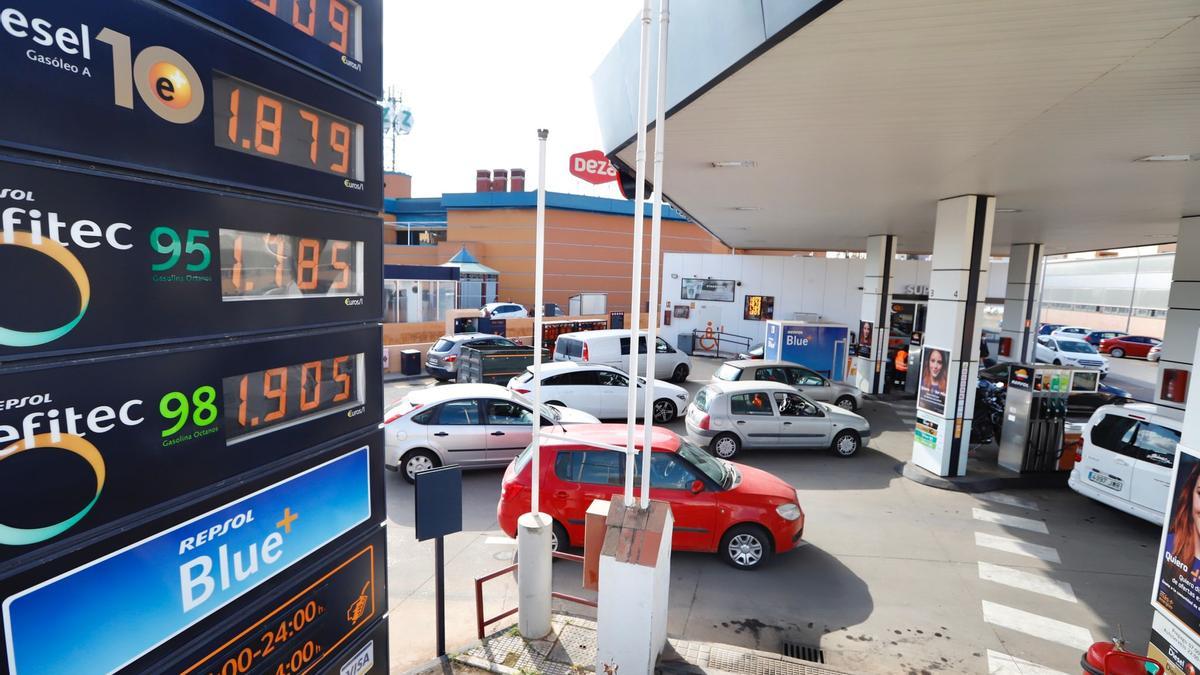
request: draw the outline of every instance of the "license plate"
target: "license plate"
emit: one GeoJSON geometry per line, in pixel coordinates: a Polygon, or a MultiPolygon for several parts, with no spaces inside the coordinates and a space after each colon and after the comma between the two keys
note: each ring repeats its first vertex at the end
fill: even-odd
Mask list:
{"type": "Polygon", "coordinates": [[[438,365],[440,360],[435,357],[431,357],[427,359],[426,365],[438,365]]]}
{"type": "Polygon", "coordinates": [[[1115,491],[1121,491],[1123,488],[1123,480],[1119,478],[1098,471],[1092,470],[1088,474],[1088,479],[1093,482],[1115,491]]]}

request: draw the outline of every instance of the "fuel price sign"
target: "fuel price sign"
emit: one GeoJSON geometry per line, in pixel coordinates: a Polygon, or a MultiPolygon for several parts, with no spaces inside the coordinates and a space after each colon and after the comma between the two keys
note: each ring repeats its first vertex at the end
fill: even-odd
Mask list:
{"type": "Polygon", "coordinates": [[[253,341],[227,342],[56,363],[53,369],[40,364],[19,365],[3,375],[5,387],[0,408],[0,577],[9,563],[66,548],[83,536],[96,537],[109,529],[253,471],[309,452],[313,446],[374,427],[381,416],[380,327],[371,326],[303,333],[253,341]]]}
{"type": "Polygon", "coordinates": [[[376,101],[382,98],[381,55],[382,0],[172,0],[176,4],[216,21],[250,39],[299,61],[357,89],[376,101]]]}
{"type": "Polygon", "coordinates": [[[0,213],[0,286],[20,292],[0,293],[0,362],[105,347],[171,342],[184,339],[250,334],[290,328],[379,320],[381,313],[381,229],[378,219],[314,207],[303,208],[278,202],[69,169],[0,156],[0,213]]]}
{"type": "Polygon", "coordinates": [[[0,25],[0,80],[8,91],[24,92],[0,131],[0,144],[156,172],[337,203],[375,211],[381,207],[381,112],[373,99],[351,93],[207,27],[198,20],[146,0],[125,0],[116,13],[109,4],[84,0],[63,0],[52,3],[24,0],[7,3],[0,25]]]}

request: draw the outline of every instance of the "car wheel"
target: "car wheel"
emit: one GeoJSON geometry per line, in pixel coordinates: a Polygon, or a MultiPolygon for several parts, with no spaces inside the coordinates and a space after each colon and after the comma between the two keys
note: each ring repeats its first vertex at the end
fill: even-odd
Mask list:
{"type": "Polygon", "coordinates": [[[1115,358],[1124,358],[1125,354],[1124,350],[1120,348],[1114,348],[1110,351],[1110,355],[1115,358]]]}
{"type": "Polygon", "coordinates": [[[723,459],[729,459],[735,457],[739,451],[741,443],[739,438],[735,434],[723,433],[714,438],[710,445],[713,454],[723,459]]]}
{"type": "Polygon", "coordinates": [[[679,364],[675,369],[672,376],[671,381],[675,383],[680,383],[685,382],[689,374],[689,367],[685,364],[679,364]]]}
{"type": "Polygon", "coordinates": [[[570,542],[569,537],[565,529],[556,519],[552,524],[551,543],[551,552],[564,551],[570,547],[570,542]]]}
{"type": "Polygon", "coordinates": [[[652,414],[654,423],[665,424],[674,420],[678,414],[676,407],[673,402],[667,399],[659,399],[654,402],[652,414]]]}
{"type": "Polygon", "coordinates": [[[445,382],[449,381],[450,378],[441,376],[431,376],[435,380],[440,383],[445,383],[445,382]]]}
{"type": "Polygon", "coordinates": [[[400,464],[401,468],[401,472],[407,482],[411,484],[415,482],[415,475],[438,467],[440,463],[436,455],[427,450],[414,450],[405,455],[400,464]]]}
{"type": "Polygon", "coordinates": [[[1062,365],[1061,359],[1057,359],[1057,358],[1053,361],[1053,365],[1060,366],[1062,365]]]}
{"type": "Polygon", "coordinates": [[[726,563],[739,570],[756,570],[769,560],[772,554],[772,545],[769,537],[763,529],[756,525],[743,524],[733,527],[723,536],[719,551],[726,563]]]}
{"type": "Polygon", "coordinates": [[[831,445],[831,449],[839,456],[844,457],[850,457],[857,453],[862,444],[860,435],[856,432],[850,429],[844,429],[835,436],[831,445]]]}
{"type": "Polygon", "coordinates": [[[846,395],[838,398],[835,403],[839,407],[854,412],[857,410],[857,404],[855,400],[852,396],[846,395]]]}

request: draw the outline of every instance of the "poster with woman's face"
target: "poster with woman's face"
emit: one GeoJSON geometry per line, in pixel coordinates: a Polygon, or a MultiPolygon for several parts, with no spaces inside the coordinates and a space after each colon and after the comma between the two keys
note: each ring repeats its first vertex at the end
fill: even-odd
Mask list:
{"type": "Polygon", "coordinates": [[[950,354],[948,350],[926,345],[922,349],[922,355],[917,407],[933,414],[944,417],[945,413],[950,354]]]}
{"type": "Polygon", "coordinates": [[[1178,446],[1171,491],[1171,498],[1159,552],[1158,567],[1152,604],[1181,628],[1191,633],[1194,639],[1200,639],[1200,484],[1200,457],[1182,446],[1178,446]]]}

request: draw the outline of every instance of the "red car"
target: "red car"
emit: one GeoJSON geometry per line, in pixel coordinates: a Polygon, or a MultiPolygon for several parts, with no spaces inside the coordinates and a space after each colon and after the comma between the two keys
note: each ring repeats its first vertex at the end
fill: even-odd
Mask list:
{"type": "MultiPolygon", "coordinates": [[[[651,464],[651,497],[670,502],[674,519],[673,550],[715,552],[737,569],[757,569],[774,555],[796,548],[802,537],[805,519],[795,488],[770,473],[714,457],[669,430],[654,428],[651,464]]],[[[585,512],[593,500],[621,499],[623,495],[625,455],[563,438],[542,441],[540,509],[554,518],[553,546],[583,545],[585,512]]],[[[497,509],[499,524],[506,534],[515,537],[518,517],[530,510],[532,451],[527,447],[507,468],[497,509]]],[[[568,433],[577,437],[612,445],[625,445],[626,433],[624,424],[573,425],[568,433]]],[[[640,484],[640,452],[635,480],[640,484]]],[[[635,437],[640,441],[642,434],[640,426],[635,437]]]]}
{"type": "Polygon", "coordinates": [[[1127,356],[1140,357],[1146,357],[1152,347],[1161,344],[1161,339],[1145,336],[1124,335],[1103,340],[1099,346],[1099,351],[1110,355],[1116,358],[1122,358],[1127,356]]]}

